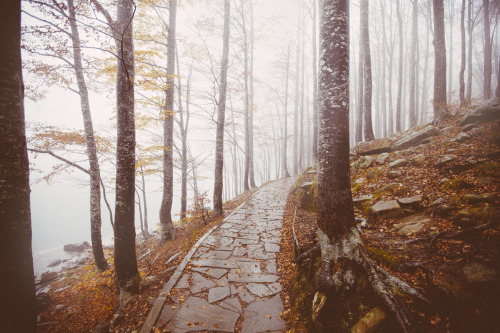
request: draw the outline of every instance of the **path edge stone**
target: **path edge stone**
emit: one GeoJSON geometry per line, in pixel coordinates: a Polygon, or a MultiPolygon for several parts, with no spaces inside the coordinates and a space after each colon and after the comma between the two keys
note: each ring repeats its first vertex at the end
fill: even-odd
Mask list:
{"type": "Polygon", "coordinates": [[[195,244],[187,254],[167,283],[159,294],[144,323],[139,333],[150,333],[162,309],[169,292],[170,292],[177,282],[192,256],[204,240],[213,232],[233,216],[236,212],[242,208],[263,188],[271,184],[272,183],[267,183],[256,191],[246,200],[235,209],[226,217],[220,222],[204,234],[195,244]]]}

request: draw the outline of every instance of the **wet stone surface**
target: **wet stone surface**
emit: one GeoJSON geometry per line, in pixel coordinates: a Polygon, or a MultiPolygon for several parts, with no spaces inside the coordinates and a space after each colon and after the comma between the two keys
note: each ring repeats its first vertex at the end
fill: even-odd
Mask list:
{"type": "Polygon", "coordinates": [[[175,283],[156,321],[155,327],[173,332],[190,332],[205,331],[234,332],[237,321],[241,316],[242,332],[285,332],[285,322],[279,318],[284,308],[280,293],[282,289],[277,273],[276,256],[280,250],[281,230],[288,190],[293,184],[293,179],[288,179],[272,183],[258,191],[253,198],[231,215],[201,243],[194,253],[189,263],[175,283]]]}

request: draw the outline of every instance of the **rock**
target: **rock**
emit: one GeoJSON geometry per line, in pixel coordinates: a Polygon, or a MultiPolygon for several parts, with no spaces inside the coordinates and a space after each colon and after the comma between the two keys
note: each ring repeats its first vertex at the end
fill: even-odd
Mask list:
{"type": "Polygon", "coordinates": [[[66,305],[60,304],[58,305],[56,305],[54,309],[57,312],[59,312],[66,309],[67,307],[66,305]]]}
{"type": "Polygon", "coordinates": [[[226,287],[217,287],[209,289],[208,297],[208,301],[209,303],[213,303],[224,299],[231,295],[229,286],[224,286],[226,287]]]}
{"type": "Polygon", "coordinates": [[[371,210],[374,215],[378,217],[398,217],[402,215],[403,211],[396,200],[392,200],[388,201],[381,201],[377,202],[374,206],[372,206],[371,210]]]}
{"type": "Polygon", "coordinates": [[[433,207],[439,206],[445,204],[445,200],[442,198],[438,198],[428,205],[428,207],[432,208],[433,207]]]}
{"type": "Polygon", "coordinates": [[[284,331],[286,327],[286,322],[279,317],[284,308],[280,295],[276,295],[269,299],[264,301],[255,302],[247,306],[244,311],[244,320],[242,324],[242,333],[250,333],[263,332],[267,331],[272,332],[284,331]]]}
{"type": "Polygon", "coordinates": [[[469,209],[464,209],[460,211],[452,218],[452,222],[457,225],[461,227],[471,227],[473,224],[472,215],[469,209]]]}
{"type": "Polygon", "coordinates": [[[366,179],[362,177],[358,178],[354,183],[354,185],[360,185],[366,181],[366,179]]]}
{"type": "Polygon", "coordinates": [[[361,170],[362,169],[366,169],[370,167],[374,161],[375,159],[371,156],[366,156],[365,155],[364,160],[360,165],[361,170]]]}
{"type": "Polygon", "coordinates": [[[94,333],[109,333],[110,329],[111,329],[109,320],[105,320],[103,321],[97,325],[93,332],[94,333]]]}
{"type": "Polygon", "coordinates": [[[369,155],[382,153],[390,151],[393,143],[391,139],[387,138],[376,139],[368,142],[361,142],[356,144],[354,148],[354,152],[359,155],[369,155]]]}
{"type": "Polygon", "coordinates": [[[465,279],[469,284],[486,283],[490,283],[497,282],[498,278],[498,272],[495,270],[481,263],[475,262],[470,262],[462,269],[465,279]]]}
{"type": "Polygon", "coordinates": [[[484,193],[479,195],[471,194],[466,194],[464,195],[464,199],[469,203],[473,204],[478,203],[490,203],[494,201],[497,197],[498,196],[494,193],[484,193]]]}
{"type": "Polygon", "coordinates": [[[474,124],[469,124],[465,126],[463,126],[462,130],[463,132],[467,132],[475,128],[476,125],[474,124]]]}
{"type": "Polygon", "coordinates": [[[116,327],[122,323],[125,319],[125,315],[122,313],[118,312],[113,315],[113,319],[111,325],[112,327],[116,327]]]}
{"type": "Polygon", "coordinates": [[[86,241],[83,242],[79,244],[67,244],[63,246],[64,251],[69,252],[82,252],[86,249],[91,247],[91,245],[86,241]]]}
{"type": "Polygon", "coordinates": [[[408,164],[409,162],[405,159],[399,159],[395,161],[390,163],[388,166],[388,168],[395,168],[404,166],[408,164]]]}
{"type": "Polygon", "coordinates": [[[353,199],[353,202],[356,207],[361,208],[363,203],[368,202],[373,200],[373,195],[369,194],[369,195],[360,196],[353,199]]]}
{"type": "Polygon", "coordinates": [[[451,162],[457,159],[457,157],[452,155],[444,155],[435,162],[434,166],[437,167],[442,167],[446,166],[451,162]]]}
{"type": "Polygon", "coordinates": [[[43,285],[43,283],[47,283],[54,280],[58,278],[58,273],[56,272],[45,272],[41,274],[41,279],[40,281],[43,285]]]}
{"type": "Polygon", "coordinates": [[[193,273],[193,277],[191,291],[192,294],[196,294],[207,289],[211,288],[216,287],[216,283],[203,277],[201,274],[197,273],[193,273]]]}
{"type": "Polygon", "coordinates": [[[413,197],[401,198],[397,199],[398,203],[404,208],[418,208],[423,201],[424,197],[423,195],[418,195],[413,197]]]}
{"type": "Polygon", "coordinates": [[[422,154],[419,154],[415,156],[411,159],[412,164],[418,166],[422,165],[425,161],[426,160],[426,156],[422,154]]]}
{"type": "Polygon", "coordinates": [[[396,224],[394,225],[394,229],[399,235],[406,236],[419,232],[428,224],[431,222],[431,219],[421,214],[416,214],[418,215],[413,215],[403,219],[402,223],[396,224]]]}
{"type": "Polygon", "coordinates": [[[380,173],[378,169],[374,169],[376,170],[371,170],[366,174],[366,178],[369,180],[371,180],[377,177],[379,174],[380,173]]]}
{"type": "Polygon", "coordinates": [[[380,165],[385,164],[385,163],[389,156],[389,153],[383,153],[381,154],[377,157],[377,158],[375,162],[380,165]]]}
{"type": "Polygon", "coordinates": [[[168,260],[166,261],[165,266],[167,266],[176,259],[183,253],[181,252],[179,252],[175,254],[170,256],[168,260]]]}
{"type": "Polygon", "coordinates": [[[53,261],[46,267],[54,267],[59,265],[63,262],[62,261],[61,259],[58,259],[53,261]]]}
{"type": "Polygon", "coordinates": [[[51,303],[51,299],[47,292],[41,292],[36,295],[36,301],[37,311],[40,312],[44,310],[49,307],[51,303]]]}
{"type": "Polygon", "coordinates": [[[307,182],[302,184],[301,183],[300,188],[303,190],[307,192],[309,192],[309,191],[314,184],[313,182],[307,182]]]}
{"type": "Polygon", "coordinates": [[[401,183],[390,183],[381,188],[380,192],[395,192],[403,186],[401,183]]]}
{"type": "Polygon", "coordinates": [[[370,311],[364,316],[360,319],[358,323],[354,325],[351,329],[351,333],[367,333],[376,332],[377,328],[382,324],[386,317],[385,313],[381,307],[376,307],[370,311]]]}
{"type": "Polygon", "coordinates": [[[396,151],[401,150],[418,145],[424,140],[432,136],[435,136],[439,134],[439,130],[435,127],[430,125],[404,136],[399,140],[393,143],[392,151],[396,151]]]}
{"type": "Polygon", "coordinates": [[[157,277],[155,276],[148,276],[146,277],[140,281],[139,286],[139,290],[142,291],[150,287],[157,279],[157,277]]]}
{"type": "Polygon", "coordinates": [[[477,108],[469,114],[463,117],[460,123],[463,126],[474,123],[483,123],[492,121],[500,118],[500,104],[496,100],[491,100],[486,104],[477,108]]]}
{"type": "Polygon", "coordinates": [[[394,179],[403,176],[403,173],[400,171],[392,170],[387,173],[388,178],[394,179]]]}
{"type": "Polygon", "coordinates": [[[460,133],[459,133],[455,139],[458,142],[462,142],[466,141],[470,139],[470,136],[467,134],[462,132],[460,133]]]}

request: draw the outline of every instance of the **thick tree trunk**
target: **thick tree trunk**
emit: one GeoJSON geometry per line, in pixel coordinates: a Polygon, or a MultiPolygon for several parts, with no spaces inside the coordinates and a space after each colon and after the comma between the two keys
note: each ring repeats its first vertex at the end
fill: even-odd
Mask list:
{"type": "Polygon", "coordinates": [[[459,94],[460,104],[462,107],[466,105],[465,92],[465,80],[464,75],[465,77],[466,57],[466,51],[465,28],[465,0],[462,0],[461,17],[460,23],[461,25],[461,65],[459,75],[459,94]]]}
{"type": "Polygon", "coordinates": [[[447,89],[450,103],[452,102],[453,90],[453,53],[454,49],[453,40],[453,25],[455,12],[454,11],[455,1],[449,1],[449,56],[449,60],[447,61],[448,67],[448,78],[447,83],[448,87],[447,89]]]}
{"type": "Polygon", "coordinates": [[[427,31],[426,36],[426,46],[425,57],[424,68],[422,77],[422,87],[421,106],[421,110],[419,116],[419,123],[422,124],[426,122],[426,118],[428,102],[428,78],[429,56],[429,39],[430,31],[427,31]]]}
{"type": "Polygon", "coordinates": [[[36,333],[36,304],[31,239],[31,225],[29,171],[29,164],[27,152],[24,112],[24,87],[23,83],[20,42],[21,38],[21,1],[9,1],[3,4],[0,16],[0,91],[0,234],[0,280],[2,284],[0,291],[0,326],[4,332],[27,333],[36,333]]]}
{"type": "Polygon", "coordinates": [[[290,53],[290,47],[288,47],[287,58],[286,69],[285,90],[285,94],[284,99],[285,97],[284,108],[284,126],[283,147],[282,170],[283,177],[288,178],[290,176],[287,165],[287,143],[288,137],[287,124],[288,114],[287,116],[288,98],[288,89],[289,75],[290,53]]]}
{"type": "Polygon", "coordinates": [[[318,79],[317,64],[317,40],[316,42],[317,34],[316,30],[317,22],[317,0],[312,0],[313,14],[313,23],[312,21],[313,29],[312,35],[313,69],[313,135],[312,142],[313,162],[317,162],[318,140],[318,125],[319,127],[318,118],[319,120],[318,113],[319,115],[318,106],[318,87],[317,83],[318,79]]]}
{"type": "Polygon", "coordinates": [[[401,111],[402,103],[403,69],[403,22],[402,17],[400,0],[396,0],[398,21],[399,52],[398,77],[398,88],[397,92],[396,113],[396,124],[395,128],[396,132],[401,132],[401,121],[402,109],[401,111]]]}
{"type": "Polygon", "coordinates": [[[413,4],[412,6],[413,10],[412,31],[412,43],[410,53],[410,57],[409,68],[410,72],[409,85],[409,123],[411,129],[417,126],[417,118],[416,97],[416,91],[418,87],[416,84],[416,73],[417,69],[416,60],[416,55],[418,47],[418,0],[413,0],[413,4]]]}
{"type": "Polygon", "coordinates": [[[171,211],[173,198],[173,141],[174,119],[174,87],[176,36],[176,18],[177,0],[169,0],[169,21],[167,43],[167,79],[168,87],[165,93],[166,95],[164,114],[164,146],[165,146],[163,158],[163,196],[160,210],[161,240],[162,243],[174,237],[174,228],[171,215],[171,211]]]}
{"type": "Polygon", "coordinates": [[[484,16],[483,20],[484,28],[484,82],[483,89],[484,99],[487,100],[491,98],[491,94],[492,88],[491,89],[492,66],[492,48],[490,30],[490,19],[489,0],[483,0],[483,12],[484,16]]]}
{"type": "Polygon", "coordinates": [[[499,60],[498,70],[497,79],[497,85],[496,92],[495,94],[496,98],[500,98],[500,57],[499,60]]]}
{"type": "Polygon", "coordinates": [[[219,94],[216,140],[216,157],[214,183],[214,193],[213,197],[214,211],[214,217],[222,216],[223,212],[222,202],[223,180],[224,146],[224,137],[225,115],[226,104],[227,82],[229,47],[230,25],[230,0],[225,0],[224,5],[224,22],[223,45],[223,51],[221,65],[221,70],[219,94]]]}
{"type": "Polygon", "coordinates": [[[134,87],[135,65],[132,22],[135,9],[133,3],[127,0],[119,0],[117,4],[117,17],[116,28],[120,37],[116,39],[118,56],[117,63],[117,87],[116,91],[117,107],[117,152],[116,195],[114,240],[115,244],[114,252],[116,276],[120,292],[120,302],[124,301],[127,292],[138,292],[138,281],[139,277],[135,249],[135,227],[134,223],[135,213],[135,202],[134,198],[135,182],[135,130],[134,107],[134,87]]]}
{"type": "Polygon", "coordinates": [[[435,57],[434,80],[434,95],[433,99],[434,109],[434,123],[440,123],[446,112],[447,105],[446,90],[446,49],[445,42],[444,19],[444,13],[443,0],[433,0],[434,20],[434,41],[435,57]]]}
{"type": "Polygon", "coordinates": [[[357,113],[356,120],[356,124],[355,139],[356,143],[363,141],[363,121],[364,99],[364,54],[363,39],[361,36],[361,32],[363,29],[363,23],[360,19],[360,30],[359,47],[358,76],[357,113]]]}
{"type": "Polygon", "coordinates": [[[76,18],[76,8],[73,0],[67,0],[69,13],[71,30],[73,51],[74,68],[77,81],[81,107],[83,118],[85,135],[87,147],[87,155],[89,159],[90,189],[90,208],[91,230],[91,238],[93,254],[96,265],[100,271],[108,269],[108,264],[104,256],[102,244],[101,231],[101,217],[100,172],[91,114],[88,91],[83,72],[80,38],[76,18]]]}

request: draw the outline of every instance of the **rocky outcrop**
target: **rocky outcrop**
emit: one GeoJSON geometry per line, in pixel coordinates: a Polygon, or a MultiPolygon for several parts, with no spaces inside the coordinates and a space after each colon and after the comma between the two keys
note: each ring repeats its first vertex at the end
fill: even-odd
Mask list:
{"type": "Polygon", "coordinates": [[[371,207],[371,211],[374,216],[379,217],[385,217],[389,218],[394,217],[398,217],[402,215],[403,211],[397,201],[398,200],[392,200],[388,201],[381,201],[377,202],[374,206],[371,207]]]}
{"type": "Polygon", "coordinates": [[[392,139],[386,138],[377,139],[367,142],[360,142],[355,145],[354,149],[354,153],[360,155],[370,155],[382,153],[390,151],[393,143],[392,139]]]}
{"type": "Polygon", "coordinates": [[[67,244],[63,246],[64,251],[69,252],[82,252],[88,248],[90,248],[91,247],[89,243],[86,241],[83,242],[79,244],[67,244]]]}
{"type": "Polygon", "coordinates": [[[479,107],[470,113],[463,117],[460,124],[463,126],[474,123],[483,123],[492,121],[500,118],[500,99],[494,99],[489,101],[484,105],[479,107]]]}
{"type": "Polygon", "coordinates": [[[435,127],[431,125],[427,126],[419,130],[405,134],[402,138],[397,141],[393,143],[392,151],[397,151],[401,150],[418,145],[428,138],[439,134],[439,130],[435,127]]]}

